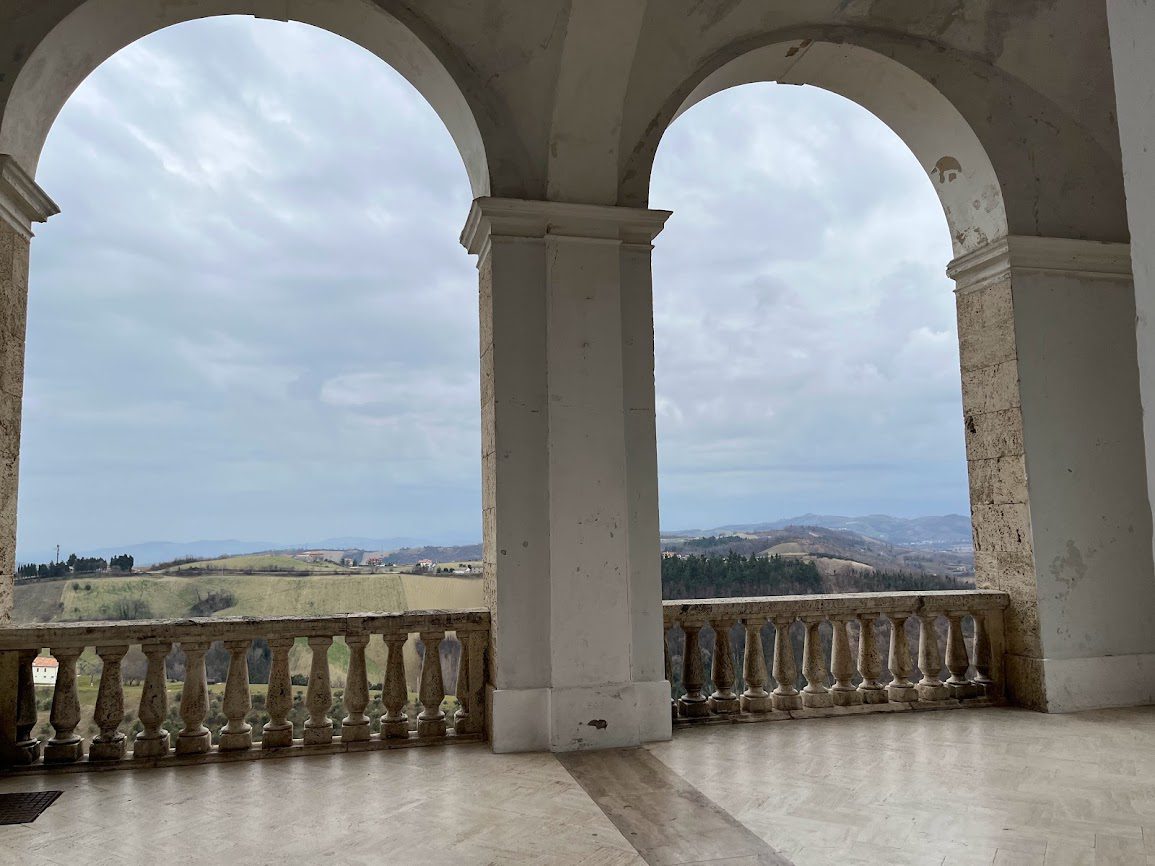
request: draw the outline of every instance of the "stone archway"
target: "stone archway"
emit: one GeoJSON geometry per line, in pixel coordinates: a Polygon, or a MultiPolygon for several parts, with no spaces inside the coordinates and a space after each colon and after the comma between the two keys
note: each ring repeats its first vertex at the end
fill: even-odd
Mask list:
{"type": "MultiPolygon", "coordinates": [[[[40,153],[53,122],[71,93],[98,66],[126,45],[168,26],[202,18],[226,15],[243,15],[309,24],[350,40],[389,63],[425,97],[442,120],[460,151],[475,196],[488,195],[492,186],[488,142],[500,142],[508,158],[510,142],[498,109],[488,103],[483,92],[470,86],[467,74],[454,75],[452,53],[441,46],[433,35],[420,33],[420,21],[401,19],[376,6],[353,0],[198,0],[156,3],[149,0],[87,0],[57,25],[35,48],[14,82],[0,118],[0,153],[7,154],[29,176],[34,178],[40,153]]],[[[511,173],[519,167],[506,157],[496,171],[511,173]]]]}
{"type": "Polygon", "coordinates": [[[305,23],[344,37],[390,64],[425,97],[450,132],[465,165],[474,197],[488,195],[494,181],[518,190],[517,172],[527,171],[528,160],[518,160],[519,147],[501,111],[467,73],[457,68],[454,52],[399,3],[397,16],[379,6],[354,0],[187,0],[157,3],[150,0],[86,0],[58,22],[30,51],[0,108],[0,360],[0,622],[8,617],[12,604],[18,476],[30,241],[33,223],[42,222],[57,212],[57,207],[34,180],[42,149],[51,127],[68,98],[91,72],[122,48],[158,30],[192,20],[225,15],[245,15],[305,23]],[[489,154],[500,153],[494,169],[489,154]]]}
{"type": "MultiPolygon", "coordinates": [[[[758,45],[734,46],[685,82],[647,122],[627,116],[623,128],[642,131],[631,147],[623,140],[619,202],[634,205],[648,203],[649,174],[662,133],[687,108],[723,89],[759,81],[816,86],[847,97],[875,114],[901,137],[922,165],[943,206],[956,256],[947,273],[956,281],[965,430],[978,585],[1010,594],[1006,664],[1010,697],[1020,704],[1054,712],[1131,702],[1136,670],[1144,694],[1155,693],[1155,583],[1152,579],[1151,520],[1142,468],[1144,460],[1128,247],[1115,161],[1067,116],[1056,116],[1016,143],[1009,129],[975,127],[973,98],[966,114],[941,86],[955,75],[954,89],[967,79],[966,61],[939,60],[943,82],[894,58],[918,54],[910,44],[888,45],[886,53],[862,46],[842,33],[837,41],[817,38],[768,39],[758,45]],[[1052,183],[1023,169],[1033,160],[1051,160],[1052,183]],[[1080,191],[1075,201],[1094,203],[1082,213],[1062,200],[1062,189],[1080,191]]],[[[981,78],[970,83],[981,94],[981,78]]]]}

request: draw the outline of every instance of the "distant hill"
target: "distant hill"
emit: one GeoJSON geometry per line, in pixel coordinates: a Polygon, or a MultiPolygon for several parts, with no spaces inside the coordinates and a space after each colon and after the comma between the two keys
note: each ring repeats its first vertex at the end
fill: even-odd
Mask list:
{"type": "MultiPolygon", "coordinates": [[[[136,567],[144,567],[180,559],[210,559],[214,557],[311,549],[364,550],[378,550],[389,551],[450,542],[449,538],[429,538],[393,537],[389,538],[337,537],[306,543],[294,543],[262,541],[222,540],[201,540],[185,542],[154,541],[113,547],[91,548],[74,548],[62,546],[62,557],[74,552],[79,556],[107,558],[126,553],[134,557],[136,567]]],[[[56,556],[55,551],[26,552],[18,549],[17,562],[52,562],[56,556]]]]}
{"type": "Polygon", "coordinates": [[[856,517],[810,514],[800,516],[759,523],[725,525],[706,530],[688,530],[663,534],[670,536],[700,536],[730,532],[761,532],[803,526],[848,531],[896,545],[945,548],[972,543],[971,521],[969,517],[957,514],[911,518],[902,518],[885,515],[872,515],[856,517]]]}
{"type": "Polygon", "coordinates": [[[329,561],[305,562],[283,554],[260,553],[193,561],[180,561],[166,568],[160,573],[171,574],[194,572],[244,573],[249,572],[272,573],[310,573],[342,570],[340,565],[329,561]]]}
{"type": "Polygon", "coordinates": [[[973,576],[973,554],[969,552],[944,550],[927,545],[911,547],[894,544],[848,530],[834,530],[816,526],[790,526],[771,530],[736,530],[698,537],[668,536],[663,540],[662,549],[667,552],[695,555],[724,555],[732,551],[743,555],[775,555],[815,560],[824,575],[854,571],[861,572],[879,571],[937,575],[964,578],[973,576]]]}

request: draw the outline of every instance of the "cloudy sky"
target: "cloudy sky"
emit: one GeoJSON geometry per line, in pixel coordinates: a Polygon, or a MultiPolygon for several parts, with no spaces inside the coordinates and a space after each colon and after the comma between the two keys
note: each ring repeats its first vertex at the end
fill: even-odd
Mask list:
{"type": "MultiPolygon", "coordinates": [[[[50,135],[37,178],[64,211],[40,229],[33,249],[19,527],[20,556],[148,541],[232,538],[290,543],[344,535],[478,540],[480,495],[476,271],[456,239],[471,199],[465,171],[448,134],[420,96],[385,64],[342,39],[305,26],[232,17],[186,24],[148,37],[105,63],[71,98],[50,135]]],[[[662,523],[669,529],[771,519],[806,512],[921,515],[965,511],[967,505],[953,298],[942,268],[951,255],[947,230],[931,185],[899,140],[865,110],[813,88],[754,85],[720,94],[687,112],[668,132],[658,156],[651,201],[675,212],[654,253],[662,523]]]]}

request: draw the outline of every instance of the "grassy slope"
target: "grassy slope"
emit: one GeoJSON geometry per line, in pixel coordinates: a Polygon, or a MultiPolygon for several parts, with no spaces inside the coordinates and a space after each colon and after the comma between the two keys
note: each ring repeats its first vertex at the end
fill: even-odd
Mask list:
{"type": "Polygon", "coordinates": [[[207,570],[225,572],[264,571],[295,571],[299,572],[340,571],[343,567],[333,562],[303,562],[286,555],[268,554],[251,554],[185,563],[166,569],[165,573],[173,574],[191,570],[207,570]]]}

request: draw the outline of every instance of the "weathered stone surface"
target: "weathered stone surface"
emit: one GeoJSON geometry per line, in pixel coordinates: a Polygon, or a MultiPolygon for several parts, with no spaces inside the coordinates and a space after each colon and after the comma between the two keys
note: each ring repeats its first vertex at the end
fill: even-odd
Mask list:
{"type": "MultiPolygon", "coordinates": [[[[1013,306],[1010,279],[990,286],[969,291],[960,291],[957,295],[957,310],[961,365],[964,372],[1015,361],[1016,355],[1013,306]]],[[[971,402],[983,403],[986,399],[976,396],[971,402]]]]}
{"type": "Polygon", "coordinates": [[[171,620],[143,620],[120,622],[83,622],[24,626],[0,625],[0,650],[24,648],[30,646],[90,647],[99,644],[127,643],[134,645],[157,641],[236,640],[289,637],[342,637],[349,633],[413,633],[430,629],[454,630],[459,627],[488,628],[490,616],[487,610],[479,608],[454,611],[431,610],[396,613],[357,613],[312,617],[275,616],[271,617],[214,617],[171,620]]]}
{"type": "Polygon", "coordinates": [[[964,369],[962,373],[962,387],[964,416],[979,415],[1019,408],[1020,401],[1017,359],[1009,359],[1002,362],[964,369]]]}
{"type": "Polygon", "coordinates": [[[1016,408],[1001,411],[965,416],[966,452],[968,461],[1022,456],[1024,452],[1021,411],[1016,408]]]}

